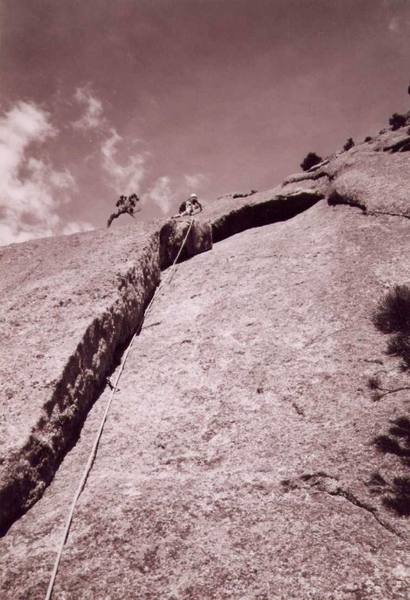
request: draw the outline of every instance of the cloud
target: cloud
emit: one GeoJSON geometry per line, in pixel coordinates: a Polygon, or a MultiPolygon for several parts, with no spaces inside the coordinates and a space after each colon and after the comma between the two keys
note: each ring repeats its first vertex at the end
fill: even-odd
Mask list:
{"type": "Polygon", "coordinates": [[[171,179],[167,176],[162,176],[157,178],[153,185],[150,189],[144,196],[144,201],[151,201],[155,203],[160,209],[164,214],[168,212],[171,206],[172,200],[174,200],[175,195],[171,189],[171,179]]]}
{"type": "MultiPolygon", "coordinates": [[[[58,131],[52,125],[46,112],[31,102],[19,102],[0,118],[0,244],[24,241],[36,237],[43,237],[62,232],[67,225],[63,224],[57,212],[59,206],[70,201],[69,193],[75,189],[75,182],[69,170],[56,171],[51,164],[39,158],[27,155],[28,148],[34,143],[38,145],[57,135],[58,131]]],[[[91,227],[87,223],[79,227],[91,227]]]]}
{"type": "Polygon", "coordinates": [[[74,97],[78,103],[85,107],[85,111],[81,118],[76,121],[72,124],[74,128],[84,130],[94,129],[100,126],[104,123],[103,114],[103,106],[101,101],[95,96],[92,93],[88,84],[86,86],[77,88],[74,97]]]}
{"type": "Polygon", "coordinates": [[[107,184],[119,194],[139,193],[141,182],[145,175],[145,154],[138,153],[131,155],[125,163],[118,160],[118,146],[124,139],[112,127],[108,136],[103,143],[101,147],[102,161],[102,165],[107,177],[107,184]]]}
{"type": "Polygon", "coordinates": [[[143,194],[142,198],[143,202],[151,202],[158,206],[163,214],[169,213],[171,208],[176,210],[180,203],[184,200],[194,191],[198,191],[207,179],[205,175],[199,173],[191,175],[187,174],[182,177],[173,178],[166,176],[161,176],[156,179],[153,184],[147,192],[143,194]]]}
{"type": "Polygon", "coordinates": [[[91,87],[89,83],[83,87],[77,88],[74,97],[81,104],[85,106],[85,111],[81,118],[72,124],[76,130],[87,130],[99,128],[105,137],[100,148],[102,162],[101,164],[106,176],[105,184],[114,189],[117,194],[123,194],[138,193],[141,182],[145,175],[145,158],[147,153],[133,153],[124,161],[119,158],[121,149],[123,154],[124,139],[115,129],[103,115],[103,104],[91,91],[91,87]]]}
{"type": "Polygon", "coordinates": [[[81,221],[71,221],[64,225],[61,230],[61,234],[66,235],[82,232],[90,231],[95,228],[89,223],[81,221]]]}
{"type": "Polygon", "coordinates": [[[206,176],[200,173],[196,173],[198,174],[188,175],[184,175],[185,184],[190,190],[194,191],[202,187],[205,182],[206,182],[207,178],[206,176]]]}

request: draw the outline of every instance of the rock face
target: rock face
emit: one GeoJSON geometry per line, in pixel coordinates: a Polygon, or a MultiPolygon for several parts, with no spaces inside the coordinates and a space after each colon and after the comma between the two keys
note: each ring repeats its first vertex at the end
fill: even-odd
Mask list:
{"type": "Polygon", "coordinates": [[[382,600],[408,598],[410,575],[408,514],[392,509],[391,498],[406,502],[406,491],[394,483],[408,476],[406,436],[394,423],[407,423],[409,391],[403,389],[375,403],[367,386],[369,378],[380,372],[387,389],[409,386],[407,374],[399,372],[397,358],[385,355],[386,339],[372,326],[371,313],[384,291],[393,285],[409,283],[410,165],[405,128],[357,145],[270,191],[239,197],[226,196],[212,203],[192,226],[181,261],[168,284],[167,275],[146,319],[143,311],[187,234],[188,222],[153,223],[143,228],[132,226],[11,246],[1,251],[3,352],[2,357],[1,486],[0,595],[1,599],[43,599],[68,511],[111,390],[104,381],[117,370],[124,346],[139,328],[112,404],[93,468],[78,503],[53,592],[54,599],[130,598],[179,600],[246,599],[382,600]],[[397,437],[396,451],[381,452],[374,440],[381,435],[397,437]]]}

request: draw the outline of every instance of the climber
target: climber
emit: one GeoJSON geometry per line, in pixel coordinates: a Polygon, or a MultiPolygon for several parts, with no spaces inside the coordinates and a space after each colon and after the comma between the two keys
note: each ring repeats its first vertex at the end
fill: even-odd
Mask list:
{"type": "Polygon", "coordinates": [[[110,226],[113,220],[121,215],[127,213],[134,219],[136,210],[136,205],[139,200],[138,196],[134,193],[129,196],[121,195],[118,201],[116,202],[117,210],[111,214],[107,222],[107,227],[111,227],[110,226]]]}
{"type": "Polygon", "coordinates": [[[202,206],[198,199],[198,194],[192,193],[186,201],[182,202],[179,208],[179,213],[173,217],[178,217],[191,216],[198,213],[202,211],[202,206]]]}

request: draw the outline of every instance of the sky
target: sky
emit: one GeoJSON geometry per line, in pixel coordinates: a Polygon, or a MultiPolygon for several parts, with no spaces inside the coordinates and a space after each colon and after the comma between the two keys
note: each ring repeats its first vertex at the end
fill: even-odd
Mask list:
{"type": "Polygon", "coordinates": [[[348,137],[360,140],[387,125],[390,114],[409,110],[410,58],[410,0],[86,0],[0,0],[0,244],[103,227],[119,195],[137,192],[142,210],[137,217],[142,220],[173,214],[187,195],[195,191],[203,204],[225,193],[267,189],[276,185],[287,175],[298,171],[303,158],[310,150],[324,156],[341,148],[348,137]]]}

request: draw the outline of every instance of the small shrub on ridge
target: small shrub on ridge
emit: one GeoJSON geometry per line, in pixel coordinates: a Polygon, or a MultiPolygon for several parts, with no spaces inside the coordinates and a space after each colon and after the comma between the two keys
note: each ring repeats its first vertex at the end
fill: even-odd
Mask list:
{"type": "Polygon", "coordinates": [[[350,137],[346,142],[343,147],[343,150],[346,151],[350,150],[353,146],[354,148],[355,143],[352,137],[350,137]]]}
{"type": "Polygon", "coordinates": [[[303,171],[307,171],[314,166],[320,163],[323,159],[315,153],[313,152],[309,152],[303,160],[301,164],[300,165],[303,171]]]}
{"type": "Polygon", "coordinates": [[[407,120],[405,115],[397,113],[393,113],[389,120],[389,124],[390,124],[393,131],[398,129],[404,126],[405,125],[407,120]]]}

